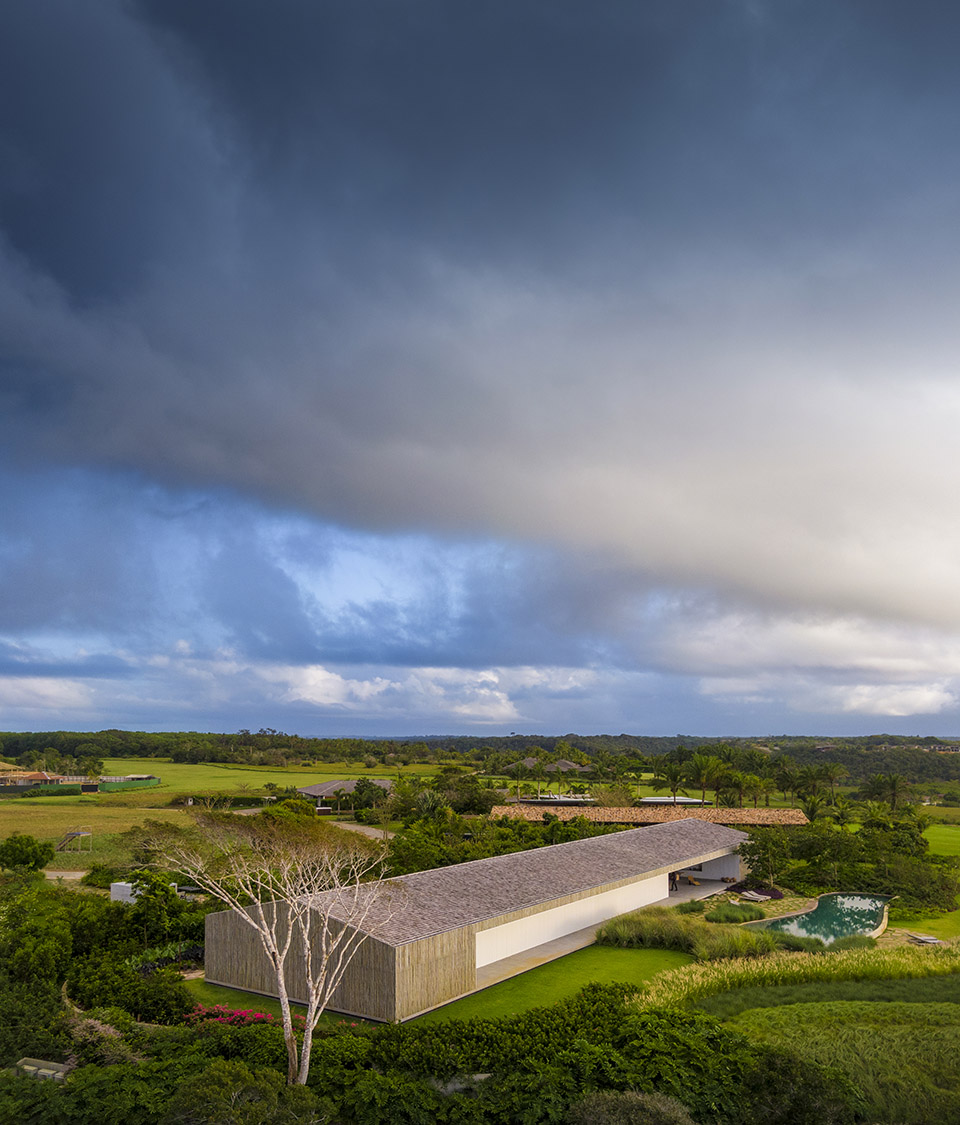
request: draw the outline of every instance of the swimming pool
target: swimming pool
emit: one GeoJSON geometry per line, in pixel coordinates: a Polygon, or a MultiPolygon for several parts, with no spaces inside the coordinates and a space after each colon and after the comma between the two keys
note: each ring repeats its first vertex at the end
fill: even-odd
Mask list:
{"type": "Polygon", "coordinates": [[[844,893],[827,894],[820,896],[815,908],[807,912],[746,924],[752,928],[766,928],[802,937],[816,937],[829,944],[840,938],[855,935],[875,936],[886,927],[886,908],[891,896],[844,893]]]}

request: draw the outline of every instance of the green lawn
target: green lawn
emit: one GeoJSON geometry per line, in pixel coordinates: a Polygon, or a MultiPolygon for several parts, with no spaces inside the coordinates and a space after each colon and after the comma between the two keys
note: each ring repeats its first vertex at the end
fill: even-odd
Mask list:
{"type": "Polygon", "coordinates": [[[658,973],[690,963],[692,958],[676,951],[638,949],[621,949],[594,945],[570,954],[449,1004],[410,1022],[418,1024],[438,1022],[449,1019],[492,1018],[513,1015],[531,1008],[552,1004],[572,996],[589,983],[623,981],[641,985],[658,973]]]}
{"type": "Polygon", "coordinates": [[[955,856],[960,854],[960,824],[937,823],[929,826],[924,832],[924,836],[928,840],[931,852],[939,854],[955,856]]]}
{"type": "MultiPolygon", "coordinates": [[[[172,800],[185,794],[223,794],[235,797],[261,790],[266,783],[298,787],[325,781],[361,777],[396,777],[398,769],[381,766],[369,770],[354,763],[325,763],[317,767],[276,768],[204,763],[200,764],[175,763],[159,758],[113,758],[104,760],[104,774],[153,773],[161,778],[161,785],[144,789],[62,797],[52,796],[1,799],[0,804],[0,840],[18,830],[45,840],[58,841],[66,831],[82,825],[93,829],[93,852],[59,853],[50,867],[83,870],[93,862],[116,862],[123,858],[118,845],[118,834],[147,819],[186,821],[185,811],[169,807],[172,800]]],[[[436,771],[433,765],[410,765],[402,768],[403,776],[431,775],[436,771]]]]}

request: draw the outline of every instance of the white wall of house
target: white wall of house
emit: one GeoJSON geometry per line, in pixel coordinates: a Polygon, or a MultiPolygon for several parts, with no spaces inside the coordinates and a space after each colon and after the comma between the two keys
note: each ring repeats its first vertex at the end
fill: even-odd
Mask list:
{"type": "Polygon", "coordinates": [[[476,933],[476,966],[479,968],[587,927],[597,925],[613,917],[668,897],[668,876],[663,874],[649,877],[628,885],[604,892],[476,933]]]}
{"type": "Polygon", "coordinates": [[[704,879],[719,880],[725,878],[739,879],[741,871],[739,854],[735,853],[731,855],[725,855],[702,863],[701,874],[704,879]]]}

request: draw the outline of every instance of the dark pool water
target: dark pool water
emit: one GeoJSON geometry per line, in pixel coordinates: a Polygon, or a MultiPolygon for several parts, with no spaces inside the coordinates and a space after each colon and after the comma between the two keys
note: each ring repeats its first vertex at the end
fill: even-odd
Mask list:
{"type": "Polygon", "coordinates": [[[783,918],[750,923],[751,927],[772,929],[802,937],[816,937],[828,944],[842,937],[872,933],[882,923],[884,908],[890,897],[874,895],[845,893],[835,893],[821,896],[816,907],[810,912],[783,918]]]}

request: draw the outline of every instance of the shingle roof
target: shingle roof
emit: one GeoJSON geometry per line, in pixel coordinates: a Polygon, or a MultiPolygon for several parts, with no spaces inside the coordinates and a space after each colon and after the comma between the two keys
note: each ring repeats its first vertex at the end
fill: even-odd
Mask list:
{"type": "Polygon", "coordinates": [[[622,832],[410,874],[390,881],[392,902],[384,905],[385,921],[370,927],[377,939],[391,945],[399,945],[637,876],[681,868],[708,854],[734,848],[747,839],[745,833],[690,817],[677,823],[622,832]]]}
{"type": "MultiPolygon", "coordinates": [[[[358,779],[344,779],[342,780],[335,780],[298,788],[298,792],[305,795],[315,797],[332,797],[338,790],[342,790],[345,794],[352,794],[355,790],[358,779]]],[[[391,789],[393,784],[391,780],[371,778],[372,783],[387,791],[391,789]]]]}
{"type": "Polygon", "coordinates": [[[591,822],[603,824],[661,824],[679,821],[695,815],[697,819],[714,824],[760,826],[780,825],[787,826],[802,826],[809,822],[801,809],[767,808],[697,808],[694,814],[688,807],[657,806],[604,808],[595,806],[579,807],[541,805],[500,805],[491,809],[490,816],[494,818],[506,816],[541,823],[545,814],[552,814],[564,822],[581,816],[591,822]]]}

